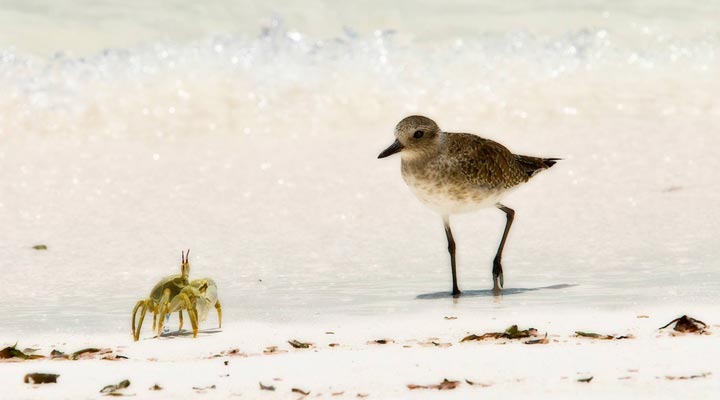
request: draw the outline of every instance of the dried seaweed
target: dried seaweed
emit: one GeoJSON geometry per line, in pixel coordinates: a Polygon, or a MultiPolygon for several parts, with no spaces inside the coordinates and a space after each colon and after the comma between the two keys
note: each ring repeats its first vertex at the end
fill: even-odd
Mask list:
{"type": "Polygon", "coordinates": [[[56,374],[40,373],[29,373],[24,376],[24,383],[37,384],[57,383],[57,379],[60,375],[56,374]]]}
{"type": "Polygon", "coordinates": [[[260,390],[273,391],[275,391],[275,387],[271,385],[265,385],[261,382],[259,382],[259,386],[260,390]]]}
{"type": "Polygon", "coordinates": [[[314,346],[314,344],[309,342],[302,342],[292,339],[294,340],[289,340],[288,343],[294,348],[301,348],[305,349],[310,348],[314,346]]]}
{"type": "Polygon", "coordinates": [[[101,352],[101,350],[97,348],[85,348],[72,353],[71,358],[71,359],[76,360],[80,357],[84,355],[101,352]]]}
{"type": "Polygon", "coordinates": [[[0,359],[4,359],[17,358],[25,360],[34,359],[39,359],[44,358],[44,356],[27,354],[17,348],[17,342],[15,345],[7,347],[1,350],[0,351],[0,359]]]}
{"type": "Polygon", "coordinates": [[[445,378],[440,384],[432,385],[423,385],[409,384],[406,386],[411,390],[422,389],[450,390],[455,389],[460,383],[460,381],[451,381],[445,378]]]}
{"type": "Polygon", "coordinates": [[[668,380],[685,380],[701,378],[705,378],[713,374],[710,372],[706,372],[700,374],[685,376],[665,376],[664,378],[668,380]]]}
{"type": "Polygon", "coordinates": [[[704,334],[707,327],[707,324],[699,320],[684,315],[671,321],[659,329],[661,330],[666,328],[672,324],[675,323],[673,330],[677,332],[684,333],[691,333],[704,334]]]}
{"type": "Polygon", "coordinates": [[[126,379],[126,380],[121,381],[117,384],[112,385],[108,385],[104,387],[100,390],[100,393],[103,393],[107,395],[116,396],[121,396],[122,394],[118,392],[130,386],[130,381],[126,379]]]}
{"type": "Polygon", "coordinates": [[[512,325],[503,332],[491,332],[480,335],[471,334],[463,338],[460,342],[473,341],[480,341],[488,339],[519,339],[532,337],[537,336],[537,329],[531,328],[524,330],[520,330],[517,325],[512,325]]]}

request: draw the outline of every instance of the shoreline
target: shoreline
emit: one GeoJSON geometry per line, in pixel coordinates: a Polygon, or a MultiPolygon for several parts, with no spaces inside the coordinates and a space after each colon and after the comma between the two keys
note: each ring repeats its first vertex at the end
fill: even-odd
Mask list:
{"type": "MultiPolygon", "coordinates": [[[[436,396],[459,398],[483,395],[491,398],[538,391],[556,398],[583,396],[593,398],[700,396],[720,389],[720,366],[715,362],[720,356],[716,331],[719,326],[709,308],[695,310],[689,315],[707,322],[710,334],[671,336],[669,328],[659,332],[659,327],[679,316],[661,308],[649,309],[645,316],[626,311],[590,313],[583,311],[553,315],[529,311],[490,316],[446,315],[412,315],[401,318],[358,318],[339,320],[335,323],[299,323],[283,324],[231,323],[219,330],[213,328],[215,321],[211,317],[201,328],[200,335],[194,340],[187,331],[154,339],[147,328],[139,342],[133,342],[128,328],[127,334],[30,335],[18,342],[18,348],[39,348],[35,354],[48,355],[54,349],[69,353],[89,346],[113,351],[75,360],[0,361],[0,383],[11,398],[100,398],[100,388],[128,379],[131,385],[120,393],[141,398],[192,398],[200,393],[210,398],[225,398],[240,395],[246,398],[309,398],[317,396],[339,398],[412,398],[436,396]],[[495,339],[472,342],[460,342],[466,335],[501,331],[516,323],[520,329],[537,328],[540,339],[547,333],[547,343],[530,345],[521,340],[495,339]],[[35,385],[22,383],[24,375],[33,371],[60,374],[57,384],[35,385]],[[577,330],[615,335],[633,335],[631,339],[601,340],[574,336],[577,330]],[[313,343],[310,348],[292,348],[290,340],[313,343]],[[454,388],[436,389],[445,379],[458,382],[454,388]],[[104,360],[104,356],[113,354],[128,358],[104,360]],[[275,387],[274,391],[260,389],[260,384],[275,387]],[[156,384],[164,389],[158,391],[148,390],[156,384]]],[[[176,318],[170,322],[172,329],[176,329],[176,318]]],[[[3,338],[2,346],[12,345],[3,338]]]]}

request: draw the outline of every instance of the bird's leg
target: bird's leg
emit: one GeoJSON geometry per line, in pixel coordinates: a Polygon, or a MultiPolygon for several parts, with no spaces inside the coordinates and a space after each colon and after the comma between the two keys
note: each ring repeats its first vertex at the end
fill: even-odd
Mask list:
{"type": "Polygon", "coordinates": [[[496,206],[506,214],[506,223],[501,242],[497,251],[493,264],[493,291],[499,291],[504,286],[504,282],[502,266],[501,262],[502,254],[510,228],[514,219],[515,212],[516,211],[499,203],[496,206]]]}
{"type": "Polygon", "coordinates": [[[458,287],[457,281],[456,266],[456,262],[455,251],[456,247],[451,230],[449,222],[449,216],[443,216],[444,227],[448,242],[448,250],[450,254],[451,262],[452,282],[453,286],[452,295],[457,297],[461,293],[458,287]]]}

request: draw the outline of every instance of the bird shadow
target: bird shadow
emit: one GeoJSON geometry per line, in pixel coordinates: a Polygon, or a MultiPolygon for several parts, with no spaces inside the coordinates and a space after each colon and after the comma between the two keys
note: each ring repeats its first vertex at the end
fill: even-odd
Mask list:
{"type": "Polygon", "coordinates": [[[478,297],[501,296],[521,294],[523,293],[544,290],[550,290],[563,289],[578,286],[577,284],[557,284],[555,285],[532,288],[506,288],[500,291],[492,290],[494,289],[476,290],[469,290],[463,291],[460,295],[454,296],[449,291],[439,292],[427,293],[416,296],[417,299],[438,299],[452,297],[478,297]]]}

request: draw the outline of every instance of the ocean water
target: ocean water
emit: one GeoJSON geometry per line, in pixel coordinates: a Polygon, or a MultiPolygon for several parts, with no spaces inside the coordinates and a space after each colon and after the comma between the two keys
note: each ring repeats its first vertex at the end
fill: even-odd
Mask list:
{"type": "Polygon", "coordinates": [[[400,318],[404,314],[470,312],[480,315],[527,310],[677,308],[679,314],[696,305],[713,305],[720,301],[720,267],[717,228],[720,223],[720,96],[720,3],[655,1],[610,2],[400,2],[392,8],[379,1],[344,3],[322,1],[265,3],[218,1],[198,5],[186,0],[150,5],[137,1],[35,1],[4,1],[0,7],[0,262],[5,300],[0,305],[5,336],[30,332],[104,332],[128,330],[131,309],[162,276],[179,272],[180,250],[191,248],[191,276],[215,279],[227,322],[260,321],[287,322],[369,316],[400,318]],[[503,201],[518,212],[504,255],[506,295],[490,297],[492,259],[503,229],[504,215],[495,209],[453,217],[461,288],[471,294],[454,301],[437,293],[450,290],[449,263],[441,220],[415,200],[400,178],[399,157],[377,160],[376,155],[393,141],[393,125],[413,112],[431,116],[446,131],[470,131],[500,141],[517,153],[564,158],[503,201]],[[46,252],[31,248],[45,243],[46,252]]]}

